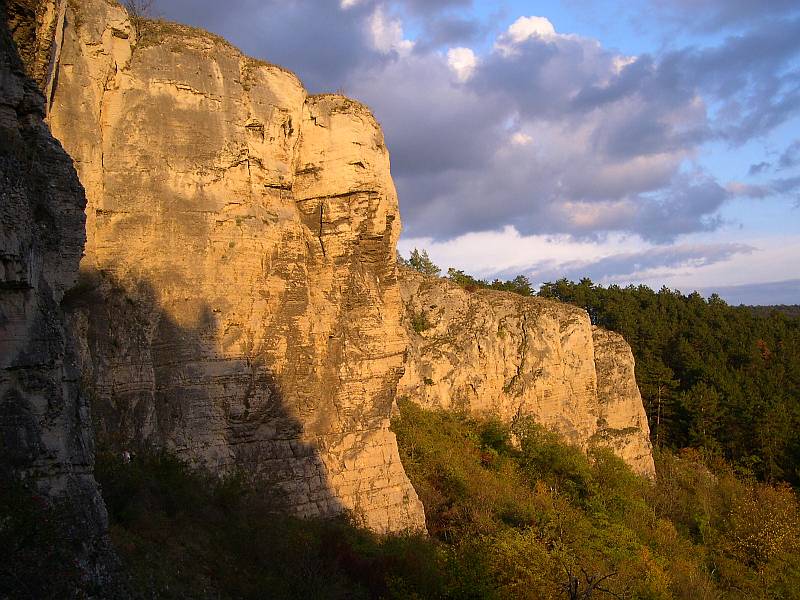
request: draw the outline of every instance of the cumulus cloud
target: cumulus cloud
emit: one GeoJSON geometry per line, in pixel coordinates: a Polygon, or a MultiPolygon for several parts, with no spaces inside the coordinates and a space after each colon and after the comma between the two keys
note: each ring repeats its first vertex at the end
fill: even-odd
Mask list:
{"type": "Polygon", "coordinates": [[[529,17],[520,17],[513,23],[509,27],[506,32],[499,36],[494,45],[494,49],[503,56],[510,56],[519,52],[519,47],[525,42],[532,39],[537,39],[545,42],[555,40],[557,36],[554,26],[546,17],[531,16],[529,17]]]}
{"type": "Polygon", "coordinates": [[[402,55],[407,54],[414,48],[414,42],[405,38],[401,19],[388,17],[383,6],[379,5],[374,10],[368,22],[368,28],[373,48],[384,55],[394,51],[402,55]]]}
{"type": "Polygon", "coordinates": [[[473,75],[477,66],[477,59],[475,54],[470,48],[462,47],[448,49],[447,56],[448,64],[455,74],[459,81],[464,82],[468,81],[473,75]]]}
{"type": "Polygon", "coordinates": [[[423,19],[421,24],[423,32],[415,46],[415,50],[424,52],[432,51],[438,48],[465,44],[478,41],[488,28],[486,24],[482,24],[478,19],[460,15],[444,14],[442,15],[428,15],[423,19]]]}

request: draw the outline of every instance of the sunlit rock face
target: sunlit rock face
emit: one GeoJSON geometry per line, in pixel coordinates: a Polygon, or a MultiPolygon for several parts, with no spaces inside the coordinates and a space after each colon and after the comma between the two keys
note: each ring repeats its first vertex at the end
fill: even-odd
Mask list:
{"type": "Polygon", "coordinates": [[[273,481],[282,491],[286,506],[301,516],[332,515],[347,510],[376,531],[425,527],[422,507],[403,470],[388,420],[407,345],[394,255],[400,228],[397,199],[381,129],[367,108],[339,95],[309,96],[296,76],[278,67],[250,59],[217,36],[174,24],[145,23],[136,31],[122,8],[104,0],[67,2],[56,59],[57,82],[48,101],[50,126],[74,160],[86,193],[86,249],[78,292],[71,297],[71,326],[79,345],[79,366],[102,441],[119,448],[164,447],[220,473],[240,467],[273,481]]]}
{"type": "Polygon", "coordinates": [[[93,475],[93,436],[86,397],[80,392],[76,350],[69,340],[63,306],[65,296],[76,281],[84,242],[84,208],[86,199],[71,160],[44,123],[44,100],[37,83],[30,76],[36,53],[31,50],[36,41],[34,25],[20,33],[17,51],[6,22],[24,24],[36,18],[35,6],[0,4],[0,487],[14,480],[23,482],[35,490],[46,503],[59,506],[58,516],[63,519],[66,533],[76,542],[76,565],[88,570],[86,576],[94,578],[98,564],[92,559],[102,546],[108,518],[93,475]]]}
{"type": "MultiPolygon", "coordinates": [[[[584,311],[556,303],[493,292],[468,293],[445,282],[407,276],[401,289],[394,257],[401,224],[388,156],[379,125],[366,107],[338,95],[310,96],[292,72],[246,57],[219,37],[180,25],[148,22],[134,28],[123,8],[107,0],[53,1],[40,4],[30,55],[52,131],[73,159],[86,193],[85,246],[77,287],[61,298],[74,279],[81,244],[65,241],[50,264],[65,277],[47,288],[60,307],[43,309],[45,315],[65,315],[69,326],[62,330],[67,388],[79,416],[73,435],[91,449],[91,433],[78,382],[90,398],[95,429],[102,442],[123,451],[159,446],[221,474],[240,468],[275,483],[287,508],[302,516],[328,516],[347,511],[377,532],[424,528],[424,511],[401,466],[389,417],[403,370],[402,393],[427,406],[461,407],[511,418],[529,413],[582,446],[607,444],[643,474],[652,474],[652,459],[629,347],[620,339],[592,327],[584,311]],[[422,313],[432,326],[415,331],[410,322],[422,313]],[[72,272],[57,265],[70,260],[72,272]]],[[[67,203],[56,224],[82,236],[81,204],[67,203]]],[[[30,340],[30,335],[15,333],[7,339],[30,340]]],[[[92,460],[86,460],[83,474],[90,478],[92,460]]]]}
{"type": "Polygon", "coordinates": [[[587,449],[593,446],[609,447],[638,473],[653,477],[654,468],[647,420],[635,379],[633,358],[630,348],[620,335],[591,326],[588,314],[579,308],[545,299],[489,290],[468,291],[444,279],[430,278],[406,269],[401,273],[401,289],[410,344],[405,371],[397,392],[424,406],[469,411],[477,414],[498,416],[509,423],[519,416],[533,416],[536,421],[563,434],[569,441],[587,449]]]}

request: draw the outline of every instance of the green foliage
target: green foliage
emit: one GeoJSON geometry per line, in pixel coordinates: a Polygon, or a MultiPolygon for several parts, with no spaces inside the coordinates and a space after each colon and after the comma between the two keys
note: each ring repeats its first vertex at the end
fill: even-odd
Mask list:
{"type": "Polygon", "coordinates": [[[533,295],[533,288],[528,278],[523,275],[517,275],[514,279],[507,281],[502,281],[495,279],[490,286],[493,289],[510,292],[525,296],[533,295]]]}
{"type": "Polygon", "coordinates": [[[432,262],[426,250],[419,251],[415,248],[411,253],[410,257],[406,264],[411,268],[426,275],[434,276],[438,276],[441,271],[441,269],[432,262]]]}
{"type": "Polygon", "coordinates": [[[463,287],[471,292],[483,288],[488,288],[490,284],[485,280],[477,279],[464,273],[464,271],[452,268],[448,268],[448,279],[453,282],[463,287]]]}
{"type": "Polygon", "coordinates": [[[192,468],[168,453],[148,453],[135,456],[128,464],[110,452],[99,453],[96,472],[109,511],[112,540],[131,579],[130,584],[134,597],[181,598],[287,598],[353,599],[366,598],[442,598],[447,587],[447,557],[442,548],[419,535],[379,536],[351,525],[347,520],[303,520],[287,516],[280,495],[266,486],[258,485],[240,473],[220,479],[192,468]]]}
{"type": "MultiPolygon", "coordinates": [[[[98,454],[96,472],[109,510],[112,540],[128,574],[133,597],[184,598],[359,598],[514,599],[609,598],[682,600],[800,598],[800,511],[792,488],[759,483],[740,474],[717,457],[709,463],[699,452],[687,450],[678,455],[664,449],[656,453],[658,478],[654,483],[640,479],[606,448],[583,452],[529,419],[518,419],[511,428],[497,419],[475,419],[463,414],[427,411],[407,401],[399,401],[400,416],[394,421],[402,461],[424,504],[430,536],[402,535],[379,537],[346,521],[299,520],[286,515],[280,494],[238,472],[219,480],[165,453],[144,453],[127,462],[109,451],[98,454]]],[[[13,551],[11,562],[0,565],[2,592],[8,591],[8,564],[27,574],[65,568],[65,581],[69,581],[69,548],[65,554],[46,508],[0,489],[0,543],[13,551]],[[28,547],[33,529],[47,545],[28,547]]]]}
{"type": "Polygon", "coordinates": [[[428,528],[435,544],[444,544],[449,561],[443,566],[449,598],[607,598],[708,599],[800,598],[798,502],[790,488],[769,486],[741,477],[719,460],[709,467],[698,452],[686,451],[678,457],[664,449],[656,454],[659,477],[654,483],[641,479],[607,449],[595,449],[587,454],[527,418],[518,420],[511,429],[496,420],[481,420],[451,413],[426,411],[406,401],[399,402],[400,416],[394,423],[403,463],[425,506],[428,528]]]}
{"type": "Polygon", "coordinates": [[[740,468],[752,470],[760,479],[768,481],[785,480],[800,485],[800,322],[779,311],[756,311],[747,307],[730,307],[716,295],[705,300],[696,293],[686,295],[664,288],[656,292],[644,286],[608,287],[595,286],[588,278],[576,283],[563,280],[542,285],[538,294],[585,307],[594,323],[621,333],[631,345],[636,359],[636,371],[655,444],[672,448],[694,447],[709,455],[720,455],[740,468]]]}
{"type": "Polygon", "coordinates": [[[424,312],[420,312],[411,316],[411,322],[413,330],[417,333],[421,333],[431,328],[431,325],[428,320],[424,312]]]}
{"type": "Polygon", "coordinates": [[[448,271],[448,278],[453,282],[463,287],[469,291],[474,291],[478,289],[492,289],[500,291],[506,291],[525,296],[529,296],[533,294],[533,290],[529,280],[524,275],[520,275],[509,281],[503,281],[496,279],[490,283],[486,280],[481,279],[477,279],[461,270],[450,268],[448,271]]]}

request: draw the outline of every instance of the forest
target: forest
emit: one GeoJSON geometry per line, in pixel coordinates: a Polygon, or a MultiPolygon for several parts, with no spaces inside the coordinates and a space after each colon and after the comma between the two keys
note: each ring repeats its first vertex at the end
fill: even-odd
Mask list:
{"type": "Polygon", "coordinates": [[[755,310],[751,307],[727,305],[717,294],[705,299],[696,292],[687,295],[665,288],[656,292],[645,286],[597,286],[587,278],[575,283],[564,279],[540,286],[539,295],[571,303],[587,310],[593,323],[621,333],[631,345],[636,361],[636,376],[645,404],[654,445],[675,449],[692,447],[709,457],[723,458],[743,472],[751,472],[764,481],[786,481],[796,485],[800,482],[800,337],[800,319],[788,316],[784,310],[755,310]]]}

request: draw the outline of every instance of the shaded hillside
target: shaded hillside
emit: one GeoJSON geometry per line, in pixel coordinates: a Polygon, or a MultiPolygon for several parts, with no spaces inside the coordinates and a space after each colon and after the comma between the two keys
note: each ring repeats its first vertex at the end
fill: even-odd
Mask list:
{"type": "Polygon", "coordinates": [[[111,516],[111,534],[130,577],[130,596],[148,598],[469,599],[535,599],[606,598],[682,600],[800,598],[800,562],[797,500],[791,490],[742,479],[723,463],[704,465],[697,452],[658,452],[655,483],[637,477],[606,449],[587,455],[530,422],[520,422],[515,430],[521,445],[511,446],[509,429],[497,422],[426,410],[402,401],[395,426],[403,462],[424,503],[430,536],[404,535],[377,536],[341,520],[301,520],[277,513],[281,501],[264,488],[252,488],[240,473],[220,481],[165,454],[143,454],[126,463],[113,454],[100,453],[97,472],[111,516]]]}

